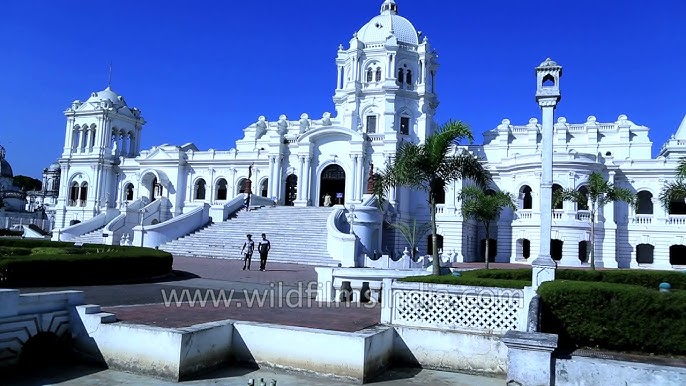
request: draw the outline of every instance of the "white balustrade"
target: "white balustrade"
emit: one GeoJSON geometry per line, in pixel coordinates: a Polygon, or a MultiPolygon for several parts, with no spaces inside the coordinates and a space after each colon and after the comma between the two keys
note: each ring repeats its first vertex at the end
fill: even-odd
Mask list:
{"type": "Polygon", "coordinates": [[[633,219],[633,223],[638,224],[650,224],[652,223],[653,215],[651,214],[636,214],[633,219]]]}
{"type": "Polygon", "coordinates": [[[686,225],[686,215],[669,215],[667,222],[668,224],[679,225],[686,225]]]}
{"type": "Polygon", "coordinates": [[[532,210],[530,209],[520,209],[515,212],[516,215],[518,220],[531,220],[532,218],[532,210]]]}

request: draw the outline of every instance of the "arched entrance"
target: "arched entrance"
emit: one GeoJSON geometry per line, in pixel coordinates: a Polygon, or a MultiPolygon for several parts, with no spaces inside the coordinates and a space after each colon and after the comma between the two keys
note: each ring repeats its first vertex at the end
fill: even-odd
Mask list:
{"type": "Polygon", "coordinates": [[[319,206],[324,206],[326,196],[329,195],[331,204],[345,204],[345,170],[339,165],[333,164],[328,166],[322,171],[320,179],[320,191],[319,206]]]}
{"type": "Polygon", "coordinates": [[[297,198],[297,177],[295,174],[291,174],[286,178],[285,201],[285,206],[293,206],[294,202],[297,198]]]}

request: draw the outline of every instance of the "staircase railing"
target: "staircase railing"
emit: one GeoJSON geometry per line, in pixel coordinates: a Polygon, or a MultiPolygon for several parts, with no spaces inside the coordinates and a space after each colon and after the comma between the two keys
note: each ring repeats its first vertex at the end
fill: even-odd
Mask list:
{"type": "MultiPolygon", "coordinates": [[[[327,220],[327,250],[329,254],[333,259],[341,261],[341,267],[356,267],[356,258],[358,254],[358,242],[357,237],[351,232],[351,225],[348,219],[349,209],[343,205],[334,205],[334,209],[329,216],[327,220]]],[[[373,206],[377,197],[372,195],[363,198],[362,206],[373,206]]]]}
{"type": "Polygon", "coordinates": [[[209,211],[210,205],[205,203],[171,219],[154,225],[139,225],[134,227],[133,245],[153,248],[188,234],[209,223],[209,211]]]}
{"type": "MultiPolygon", "coordinates": [[[[245,208],[245,203],[246,195],[242,192],[229,201],[223,204],[217,205],[212,205],[210,209],[210,216],[213,222],[220,222],[225,221],[233,214],[245,208]]],[[[259,206],[264,206],[273,205],[273,201],[268,198],[252,194],[250,200],[250,207],[259,206]]]]}
{"type": "Polygon", "coordinates": [[[88,220],[62,228],[54,229],[52,239],[54,241],[69,241],[103,227],[110,221],[120,213],[116,210],[103,212],[88,220]]]}
{"type": "Polygon", "coordinates": [[[132,230],[139,222],[139,211],[150,203],[148,197],[143,197],[127,204],[124,211],[106,225],[103,231],[103,235],[105,238],[104,243],[110,245],[119,245],[123,236],[126,235],[128,239],[133,240],[133,234],[132,230]]]}

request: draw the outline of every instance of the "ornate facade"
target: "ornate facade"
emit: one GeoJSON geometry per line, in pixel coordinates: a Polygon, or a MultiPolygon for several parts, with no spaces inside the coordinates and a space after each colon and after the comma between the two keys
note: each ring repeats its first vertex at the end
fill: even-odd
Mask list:
{"type": "MultiPolygon", "coordinates": [[[[67,119],[63,152],[59,160],[61,178],[56,206],[56,227],[63,229],[87,221],[112,222],[132,209],[159,213],[152,222],[141,216],[140,226],[149,221],[153,224],[177,218],[199,206],[222,207],[250,187],[252,194],[275,200],[279,205],[323,206],[327,195],[334,204],[363,206],[369,174],[385,166],[402,142],[420,143],[434,130],[434,114],[439,101],[434,91],[438,67],[437,54],[428,41],[408,20],[399,15],[395,0],[385,0],[380,12],[354,34],[347,48],[339,45],[335,63],[338,71],[333,98],[335,115],[326,112],[316,119],[304,113],[295,121],[283,115],[272,121],[263,115],[243,130],[243,136],[231,150],[199,150],[194,144],[174,145],[165,144],[145,150],[139,149],[145,123],[140,110],[130,107],[122,97],[109,88],[92,94],[85,102],[74,101],[65,112],[67,119]]],[[[642,264],[661,269],[685,263],[674,256],[686,255],[683,206],[675,205],[672,212],[663,210],[656,200],[663,182],[673,177],[678,158],[686,155],[686,119],[656,159],[652,159],[647,127],[635,124],[622,114],[614,123],[599,123],[592,116],[583,124],[571,124],[561,117],[554,126],[553,189],[568,188],[582,189],[589,174],[598,170],[616,184],[636,190],[641,203],[636,211],[621,204],[605,206],[597,223],[598,265],[627,267],[642,264]]],[[[504,262],[530,262],[539,247],[541,164],[541,126],[535,117],[525,125],[513,125],[507,120],[485,134],[485,144],[456,150],[468,150],[482,157],[493,174],[495,188],[519,194],[518,211],[504,214],[498,222],[495,259],[504,262]]],[[[461,181],[446,187],[445,201],[438,208],[439,249],[461,261],[479,260],[484,233],[475,224],[461,219],[457,194],[463,185],[461,181]]],[[[585,265],[589,236],[588,211],[567,203],[553,210],[551,255],[563,265],[585,265]]],[[[393,219],[429,218],[425,195],[399,187],[388,192],[393,219]]],[[[374,243],[389,254],[401,249],[399,238],[376,236],[374,243]]],[[[420,247],[427,250],[427,240],[420,247]]]]}

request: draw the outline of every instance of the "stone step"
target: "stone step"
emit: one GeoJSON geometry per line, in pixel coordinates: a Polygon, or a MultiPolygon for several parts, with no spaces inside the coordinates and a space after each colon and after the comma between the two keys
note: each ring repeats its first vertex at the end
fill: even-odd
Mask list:
{"type": "MultiPolygon", "coordinates": [[[[330,258],[327,249],[327,234],[326,223],[332,209],[281,207],[262,207],[246,212],[238,212],[226,221],[217,223],[159,247],[177,256],[195,256],[240,259],[242,247],[247,233],[253,234],[256,242],[260,240],[260,233],[266,233],[272,245],[268,260],[275,262],[283,262],[327,266],[338,266],[338,262],[330,258]]],[[[259,261],[259,255],[256,251],[252,258],[259,261]]]]}

